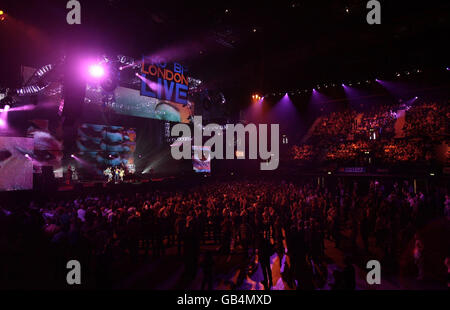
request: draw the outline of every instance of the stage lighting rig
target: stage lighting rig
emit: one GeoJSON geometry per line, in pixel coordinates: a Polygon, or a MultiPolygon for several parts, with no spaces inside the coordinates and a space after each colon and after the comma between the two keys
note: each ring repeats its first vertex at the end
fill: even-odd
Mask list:
{"type": "Polygon", "coordinates": [[[9,110],[9,108],[13,107],[15,103],[14,97],[7,95],[2,99],[0,101],[0,109],[4,110],[5,111],[9,110]]]}

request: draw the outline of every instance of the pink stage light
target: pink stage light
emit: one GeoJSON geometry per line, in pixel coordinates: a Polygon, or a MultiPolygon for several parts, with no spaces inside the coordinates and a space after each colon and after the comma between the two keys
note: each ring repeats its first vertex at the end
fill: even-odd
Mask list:
{"type": "Polygon", "coordinates": [[[91,65],[89,68],[89,72],[92,77],[96,78],[100,78],[104,76],[105,72],[104,68],[100,65],[91,65]]]}

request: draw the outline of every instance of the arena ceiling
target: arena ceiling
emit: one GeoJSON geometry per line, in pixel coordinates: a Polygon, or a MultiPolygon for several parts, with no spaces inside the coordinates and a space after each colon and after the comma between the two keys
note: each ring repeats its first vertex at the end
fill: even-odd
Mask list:
{"type": "Polygon", "coordinates": [[[150,1],[112,0],[80,1],[82,8],[82,24],[69,26],[66,22],[66,0],[32,0],[26,1],[8,0],[2,2],[2,8],[8,15],[9,21],[0,22],[1,61],[0,84],[9,86],[18,82],[18,72],[21,64],[37,66],[49,63],[72,47],[90,52],[107,52],[138,57],[144,55],[163,54],[170,55],[188,65],[193,75],[217,87],[246,92],[257,90],[262,91],[285,90],[297,87],[309,87],[316,83],[334,79],[366,78],[368,74],[375,75],[383,72],[428,66],[447,66],[450,3],[442,1],[381,1],[382,11],[382,25],[368,25],[366,21],[366,0],[330,1],[317,0],[279,1],[150,1]]]}

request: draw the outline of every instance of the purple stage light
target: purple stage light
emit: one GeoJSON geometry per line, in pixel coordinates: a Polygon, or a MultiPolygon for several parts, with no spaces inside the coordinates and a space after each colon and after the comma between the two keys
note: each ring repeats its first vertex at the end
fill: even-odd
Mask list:
{"type": "Polygon", "coordinates": [[[25,157],[29,159],[30,159],[30,158],[29,154],[25,154],[25,157]]]}
{"type": "Polygon", "coordinates": [[[10,108],[10,106],[9,105],[5,105],[4,110],[4,112],[7,112],[10,108]]]}
{"type": "Polygon", "coordinates": [[[100,78],[104,76],[105,72],[104,68],[100,65],[96,64],[97,65],[91,65],[89,68],[89,72],[92,77],[96,78],[100,78]]]}
{"type": "Polygon", "coordinates": [[[73,154],[70,155],[72,156],[70,157],[75,158],[75,155],[73,154]]]}
{"type": "Polygon", "coordinates": [[[2,119],[0,119],[0,127],[5,127],[6,125],[5,121],[2,119]]]}

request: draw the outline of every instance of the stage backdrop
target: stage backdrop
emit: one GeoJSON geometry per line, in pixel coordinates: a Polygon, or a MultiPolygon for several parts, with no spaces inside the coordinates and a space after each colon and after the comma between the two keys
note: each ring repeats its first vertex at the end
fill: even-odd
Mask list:
{"type": "Polygon", "coordinates": [[[135,171],[134,155],[136,144],[136,134],[135,129],[118,126],[113,126],[89,124],[84,124],[79,127],[77,143],[78,152],[73,160],[76,167],[81,178],[103,178],[103,172],[106,167],[111,166],[124,166],[131,172],[135,171]]]}
{"type": "Polygon", "coordinates": [[[33,161],[29,154],[33,154],[34,142],[33,138],[13,137],[0,137],[0,191],[23,190],[28,190],[33,188],[33,161]]]}

